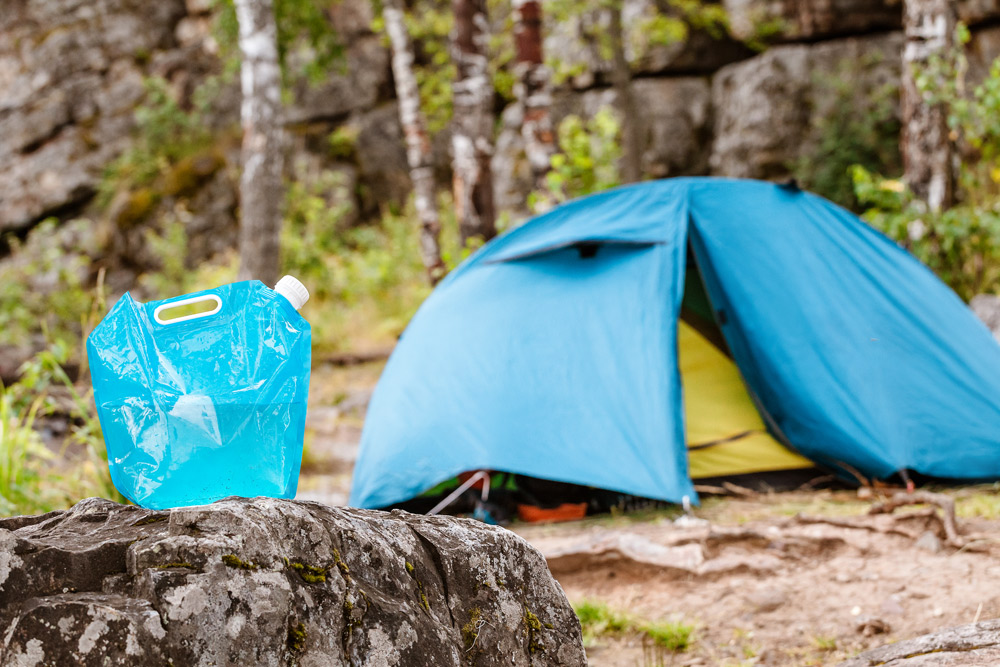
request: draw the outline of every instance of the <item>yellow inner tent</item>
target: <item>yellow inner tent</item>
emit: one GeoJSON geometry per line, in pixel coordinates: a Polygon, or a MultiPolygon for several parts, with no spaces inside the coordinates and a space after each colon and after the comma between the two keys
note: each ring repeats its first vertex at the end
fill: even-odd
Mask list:
{"type": "Polygon", "coordinates": [[[689,459],[689,475],[694,479],[731,475],[810,468],[814,466],[811,461],[785,448],[768,434],[762,419],[748,393],[733,361],[684,321],[679,321],[679,363],[683,386],[689,459]]]}

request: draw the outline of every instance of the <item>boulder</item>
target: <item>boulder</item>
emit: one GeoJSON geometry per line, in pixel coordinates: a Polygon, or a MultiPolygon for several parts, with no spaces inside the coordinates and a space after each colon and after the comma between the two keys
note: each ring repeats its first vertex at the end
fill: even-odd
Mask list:
{"type": "Polygon", "coordinates": [[[585,665],[580,625],[539,552],[511,532],[469,520],[338,508],[313,503],[263,498],[230,498],[211,505],[157,512],[90,498],[65,511],[0,521],[0,665],[182,664],[187,665],[585,665]]]}
{"type": "MultiPolygon", "coordinates": [[[[851,99],[845,102],[862,108],[888,86],[897,86],[901,71],[902,34],[889,34],[826,41],[815,45],[790,45],[774,47],[752,59],[725,67],[713,77],[712,106],[715,111],[715,138],[710,161],[712,173],[723,176],[768,179],[787,177],[795,160],[811,154],[822,137],[822,120],[830,117],[845,100],[840,96],[845,88],[851,92],[851,99]]],[[[887,96],[896,109],[898,115],[897,96],[887,96]]]]}
{"type": "Polygon", "coordinates": [[[847,661],[840,663],[839,667],[873,667],[877,665],[885,667],[981,667],[994,666],[1000,663],[1000,620],[990,620],[946,629],[909,640],[900,641],[865,652],[847,661]]]}

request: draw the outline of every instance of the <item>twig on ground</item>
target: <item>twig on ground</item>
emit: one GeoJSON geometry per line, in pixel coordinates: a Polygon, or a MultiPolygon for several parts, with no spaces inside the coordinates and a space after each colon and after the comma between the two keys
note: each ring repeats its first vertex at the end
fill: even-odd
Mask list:
{"type": "Polygon", "coordinates": [[[946,536],[946,544],[959,549],[965,545],[965,541],[958,533],[954,500],[946,495],[922,491],[914,492],[898,492],[884,502],[874,504],[869,510],[869,514],[890,514],[897,508],[903,506],[925,504],[935,506],[941,509],[941,514],[933,513],[941,520],[946,536]]]}
{"type": "Polygon", "coordinates": [[[894,534],[913,539],[917,539],[920,535],[912,531],[909,531],[897,526],[886,528],[855,520],[798,514],[792,517],[792,522],[799,524],[823,524],[850,529],[864,530],[886,534],[894,534]]]}
{"type": "Polygon", "coordinates": [[[723,495],[734,495],[744,497],[755,497],[759,494],[752,490],[732,483],[725,480],[721,486],[705,485],[694,484],[694,490],[700,494],[723,495]]]}

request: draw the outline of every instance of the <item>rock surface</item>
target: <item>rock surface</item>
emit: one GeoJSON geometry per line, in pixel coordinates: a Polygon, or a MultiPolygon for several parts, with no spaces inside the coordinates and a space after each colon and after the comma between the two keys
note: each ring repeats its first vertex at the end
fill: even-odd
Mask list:
{"type": "Polygon", "coordinates": [[[105,166],[129,144],[134,107],[143,96],[143,66],[154,50],[174,46],[174,28],[185,12],[184,0],[167,0],[151,3],[135,0],[62,0],[58,2],[4,2],[0,17],[0,120],[0,231],[22,227],[47,213],[84,201],[93,194],[105,166]]]}
{"type": "Polygon", "coordinates": [[[950,628],[912,639],[897,642],[865,652],[850,660],[840,663],[839,667],[873,667],[877,665],[887,667],[947,667],[951,666],[974,667],[985,667],[1000,664],[1000,619],[950,628]]]}
{"type": "Polygon", "coordinates": [[[745,40],[759,39],[784,41],[809,40],[826,37],[859,34],[880,30],[900,29],[902,19],[902,3],[898,0],[722,0],[730,19],[730,29],[737,38],[745,40]]]}
{"type": "Polygon", "coordinates": [[[214,665],[585,665],[579,622],[539,553],[514,533],[468,520],[335,508],[307,502],[232,498],[210,505],[155,512],[98,499],[83,500],[68,511],[0,520],[0,665],[139,664],[214,665]]]}
{"type": "Polygon", "coordinates": [[[792,45],[775,47],[752,59],[722,68],[713,79],[712,105],[715,110],[715,138],[711,159],[712,173],[734,177],[774,179],[787,177],[795,159],[809,154],[821,137],[820,120],[830,116],[838,103],[837,82],[850,81],[854,97],[851,104],[862,105],[886,85],[897,85],[901,70],[902,37],[899,32],[868,37],[826,41],[816,45],[792,45]]]}
{"type": "Polygon", "coordinates": [[[1000,297],[990,294],[981,294],[973,297],[969,303],[969,305],[973,312],[986,326],[991,332],[996,340],[1000,343],[1000,297]]]}

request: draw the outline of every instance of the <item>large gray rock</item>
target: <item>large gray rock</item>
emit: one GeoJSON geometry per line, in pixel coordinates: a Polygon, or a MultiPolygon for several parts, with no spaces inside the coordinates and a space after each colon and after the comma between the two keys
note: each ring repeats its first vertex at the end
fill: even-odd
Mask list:
{"type": "Polygon", "coordinates": [[[350,122],[357,127],[356,148],[360,173],[365,186],[361,199],[361,207],[368,213],[375,213],[381,204],[389,202],[403,203],[411,190],[408,166],[402,129],[399,119],[398,104],[392,102],[357,116],[350,122]]]}
{"type": "MultiPolygon", "coordinates": [[[[632,88],[639,114],[640,142],[643,152],[643,168],[647,174],[659,178],[706,173],[711,139],[712,103],[710,86],[707,79],[700,77],[673,77],[669,78],[642,78],[632,81],[632,88]]],[[[567,92],[556,95],[553,105],[553,119],[557,126],[567,115],[574,114],[589,120],[602,109],[616,110],[617,96],[613,89],[605,88],[581,93],[567,92]]]]}
{"type": "Polygon", "coordinates": [[[734,36],[742,40],[753,41],[798,41],[866,33],[878,30],[900,29],[902,17],[902,4],[900,0],[722,0],[730,20],[730,29],[734,36]]]}
{"type": "Polygon", "coordinates": [[[133,121],[132,110],[143,94],[141,63],[155,50],[172,47],[175,27],[185,11],[183,0],[149,3],[142,0],[64,0],[45,2],[4,2],[0,14],[0,118],[0,231],[21,227],[51,211],[82,202],[93,193],[107,164],[127,146],[133,121]]]}
{"type": "MultiPolygon", "coordinates": [[[[652,23],[664,15],[655,0],[624,0],[622,8],[622,23],[626,56],[632,72],[643,74],[676,74],[709,73],[724,65],[748,57],[752,52],[745,46],[735,41],[721,28],[712,34],[704,30],[690,29],[687,39],[680,41],[657,41],[652,23]]],[[[568,77],[569,84],[576,89],[587,89],[594,86],[608,84],[612,63],[607,53],[608,15],[602,9],[575,12],[568,16],[545,15],[546,22],[544,47],[546,59],[554,63],[558,78],[568,77]]],[[[671,10],[676,18],[679,12],[671,10]]]]}
{"type": "Polygon", "coordinates": [[[305,123],[319,121],[341,120],[350,113],[367,110],[374,107],[389,83],[389,53],[378,36],[368,35],[356,39],[346,50],[345,62],[333,65],[334,71],[321,82],[317,84],[303,78],[295,84],[295,103],[286,111],[287,121],[294,123],[305,123]]]}
{"type": "Polygon", "coordinates": [[[210,505],[155,512],[98,499],[84,500],[67,511],[0,521],[0,665],[100,665],[115,664],[236,665],[585,665],[579,622],[539,553],[514,533],[468,520],[335,508],[312,503],[259,498],[226,500],[210,505]]]}
{"type": "Polygon", "coordinates": [[[847,81],[854,97],[848,103],[862,105],[884,87],[898,85],[901,69],[902,34],[889,34],[829,41],[814,45],[791,45],[775,47],[752,59],[722,68],[713,79],[712,101],[715,112],[715,139],[710,160],[713,174],[751,178],[786,178],[795,159],[810,155],[821,138],[821,119],[828,118],[844,100],[838,97],[836,80],[847,81]]]}
{"type": "Polygon", "coordinates": [[[839,667],[939,667],[993,667],[1000,663],[1000,620],[992,620],[950,628],[913,639],[901,641],[865,652],[852,659],[840,663],[839,667]]]}
{"type": "MultiPolygon", "coordinates": [[[[708,80],[702,77],[636,78],[631,85],[640,112],[638,118],[643,171],[649,176],[663,178],[707,173],[711,145],[712,113],[711,89],[708,80]]],[[[493,160],[494,194],[498,208],[514,212],[515,219],[527,216],[526,199],[533,186],[531,171],[524,152],[524,143],[520,133],[521,113],[518,104],[511,104],[503,113],[501,131],[497,138],[493,160]]],[[[616,110],[617,94],[611,87],[580,92],[562,89],[554,96],[552,112],[555,127],[571,113],[588,120],[603,109],[616,110]]]]}

